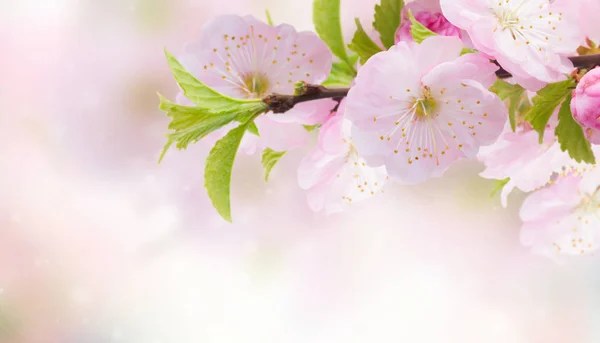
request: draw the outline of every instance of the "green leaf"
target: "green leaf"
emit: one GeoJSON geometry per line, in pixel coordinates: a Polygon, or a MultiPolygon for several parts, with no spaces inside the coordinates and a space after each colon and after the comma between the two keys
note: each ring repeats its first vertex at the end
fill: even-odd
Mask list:
{"type": "Polygon", "coordinates": [[[433,36],[437,36],[437,34],[427,28],[420,23],[416,19],[410,10],[408,12],[409,18],[411,22],[411,34],[415,42],[420,44],[426,39],[433,36]]]}
{"type": "Polygon", "coordinates": [[[510,180],[510,178],[505,178],[507,179],[500,180],[496,180],[494,186],[493,190],[490,196],[491,197],[493,197],[500,192],[501,192],[504,187],[510,180]]]}
{"type": "Polygon", "coordinates": [[[589,141],[586,137],[582,128],[573,118],[570,107],[571,98],[571,94],[568,94],[559,112],[559,123],[555,130],[556,135],[562,151],[567,151],[572,159],[578,162],[585,162],[591,164],[595,164],[595,157],[589,141]]]}
{"type": "Polygon", "coordinates": [[[268,148],[263,151],[262,160],[263,167],[265,168],[265,181],[268,182],[270,174],[273,168],[278,162],[288,151],[277,152],[269,148],[268,148]]]}
{"type": "Polygon", "coordinates": [[[311,132],[321,127],[321,124],[317,124],[313,125],[303,125],[303,127],[307,130],[305,131],[311,132]]]}
{"type": "Polygon", "coordinates": [[[313,5],[313,20],[316,31],[321,39],[328,45],[334,55],[344,62],[348,62],[348,56],[343,38],[340,15],[340,0],[314,0],[313,5]]]}
{"type": "Polygon", "coordinates": [[[521,104],[519,105],[518,112],[521,118],[524,118],[529,112],[532,108],[533,105],[532,104],[526,95],[522,98],[521,104]]]}
{"type": "Polygon", "coordinates": [[[228,110],[241,104],[262,102],[262,99],[235,99],[220,93],[200,81],[184,68],[176,58],[165,49],[165,54],[172,73],[175,79],[182,89],[185,96],[197,106],[211,111],[216,113],[224,110],[228,110]]]}
{"type": "Polygon", "coordinates": [[[478,51],[474,49],[468,48],[463,48],[461,51],[461,56],[464,55],[472,53],[477,53],[478,51]]]}
{"type": "Polygon", "coordinates": [[[218,141],[211,150],[206,161],[205,172],[205,187],[213,205],[222,218],[229,222],[232,222],[231,214],[230,193],[231,175],[236,154],[242,139],[248,127],[248,124],[243,124],[231,130],[227,135],[218,141]]]}
{"type": "MultiPolygon", "coordinates": [[[[333,62],[331,72],[328,78],[322,85],[329,87],[334,86],[350,86],[352,82],[356,75],[356,71],[352,68],[351,69],[347,63],[339,62],[333,62]]],[[[349,57],[350,64],[354,65],[358,62],[358,55],[353,55],[349,57]]]]}
{"type": "Polygon", "coordinates": [[[274,26],[274,22],[273,21],[270,13],[268,9],[266,10],[265,11],[265,12],[267,20],[268,25],[273,26],[274,26]]]}
{"type": "Polygon", "coordinates": [[[161,110],[165,111],[172,120],[168,127],[172,132],[168,134],[168,139],[159,158],[159,163],[161,162],[169,148],[175,143],[178,149],[186,149],[190,143],[194,143],[211,133],[234,121],[245,123],[251,118],[261,113],[267,112],[267,105],[263,102],[259,102],[240,104],[228,110],[224,110],[219,113],[212,112],[203,108],[197,107],[184,106],[173,103],[159,94],[161,102],[159,106],[161,110]]]}
{"type": "Polygon", "coordinates": [[[498,95],[503,101],[508,99],[509,105],[509,118],[511,127],[514,133],[516,129],[517,121],[517,111],[522,102],[522,98],[525,93],[525,89],[519,85],[515,84],[515,85],[508,83],[501,79],[498,79],[492,87],[492,91],[498,95]]]}
{"type": "Polygon", "coordinates": [[[397,30],[401,23],[401,12],[404,6],[404,0],[381,0],[381,4],[375,6],[375,13],[373,26],[380,34],[381,41],[386,48],[389,48],[395,44],[395,35],[397,30]]]}
{"type": "Polygon", "coordinates": [[[372,40],[366,33],[363,28],[358,17],[355,20],[357,26],[357,30],[355,33],[349,48],[353,51],[358,54],[362,65],[364,65],[370,57],[382,51],[382,49],[375,43],[372,40]]]}
{"type": "Polygon", "coordinates": [[[525,118],[539,134],[539,140],[542,144],[545,129],[549,120],[556,109],[571,92],[571,87],[575,86],[574,80],[571,79],[561,82],[549,84],[544,88],[538,92],[537,96],[533,97],[533,106],[525,118]]]}
{"type": "Polygon", "coordinates": [[[258,128],[254,122],[254,121],[250,122],[249,121],[247,131],[259,137],[260,137],[260,134],[258,128]]]}

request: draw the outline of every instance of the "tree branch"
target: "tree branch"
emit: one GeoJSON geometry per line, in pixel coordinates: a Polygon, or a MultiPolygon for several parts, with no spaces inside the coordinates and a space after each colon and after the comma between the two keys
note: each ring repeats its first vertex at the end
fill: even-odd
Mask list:
{"type": "Polygon", "coordinates": [[[293,95],[271,94],[262,100],[269,105],[269,109],[274,113],[284,113],[290,110],[297,104],[304,102],[330,98],[339,99],[346,97],[350,88],[334,88],[330,89],[320,85],[306,84],[302,95],[293,95]]]}
{"type": "MultiPolygon", "coordinates": [[[[284,113],[290,110],[297,104],[305,102],[329,98],[339,101],[347,96],[350,88],[336,88],[330,89],[320,85],[305,84],[301,95],[291,95],[273,94],[266,97],[262,100],[269,106],[269,110],[275,113],[284,113]]],[[[576,56],[568,58],[573,62],[575,68],[586,68],[590,69],[600,65],[600,54],[594,55],[576,56]]],[[[501,67],[496,61],[492,61],[501,68],[496,73],[497,77],[503,79],[512,77],[512,75],[501,67]]]]}

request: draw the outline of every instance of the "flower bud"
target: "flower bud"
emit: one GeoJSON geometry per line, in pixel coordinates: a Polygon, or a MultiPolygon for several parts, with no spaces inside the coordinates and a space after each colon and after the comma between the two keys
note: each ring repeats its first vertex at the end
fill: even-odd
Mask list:
{"type": "Polygon", "coordinates": [[[435,11],[430,10],[419,5],[419,3],[411,3],[404,8],[402,22],[396,33],[396,42],[404,41],[408,42],[412,42],[413,40],[411,33],[411,22],[408,16],[408,10],[411,10],[417,21],[430,30],[435,33],[442,36],[454,36],[461,37],[461,30],[448,21],[441,12],[441,10],[435,11]]]}
{"type": "Polygon", "coordinates": [[[580,81],[577,87],[573,92],[573,98],[571,104],[571,110],[574,118],[584,129],[589,140],[595,144],[600,144],[600,67],[596,67],[585,75],[580,81]]]}

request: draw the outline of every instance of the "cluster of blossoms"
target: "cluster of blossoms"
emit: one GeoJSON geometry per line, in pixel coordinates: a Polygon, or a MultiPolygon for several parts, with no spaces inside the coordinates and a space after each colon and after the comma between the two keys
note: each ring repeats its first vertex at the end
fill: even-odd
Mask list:
{"type": "Polygon", "coordinates": [[[600,245],[600,172],[595,168],[595,144],[600,144],[600,59],[594,38],[600,37],[600,29],[588,9],[600,6],[596,0],[575,6],[568,0],[417,0],[406,5],[400,0],[386,0],[376,7],[374,27],[381,37],[374,42],[360,25],[347,51],[338,25],[327,12],[339,5],[339,0],[315,0],[315,25],[319,34],[298,31],[286,24],[275,26],[252,17],[226,16],[215,18],[203,27],[199,41],[188,46],[171,67],[182,89],[176,104],[163,107],[173,119],[170,143],[177,142],[179,148],[206,136],[216,144],[207,163],[207,172],[219,175],[206,180],[210,196],[220,213],[229,213],[229,177],[237,148],[251,155],[261,150],[267,174],[286,151],[307,145],[312,130],[318,130],[318,144],[300,163],[298,178],[300,188],[305,189],[310,207],[315,211],[338,212],[384,191],[385,182],[416,184],[444,174],[458,159],[479,159],[487,167],[480,176],[500,181],[502,205],[514,188],[531,193],[521,209],[523,244],[549,256],[592,254],[600,245]],[[249,104],[261,104],[257,113],[233,115],[249,104]]]}

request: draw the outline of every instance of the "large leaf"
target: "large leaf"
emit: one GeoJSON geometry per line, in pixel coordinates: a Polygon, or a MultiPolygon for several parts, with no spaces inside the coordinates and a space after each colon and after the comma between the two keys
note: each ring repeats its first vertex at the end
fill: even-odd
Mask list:
{"type": "Polygon", "coordinates": [[[411,22],[411,34],[415,42],[420,44],[426,39],[433,36],[437,36],[437,34],[430,30],[419,22],[416,19],[410,10],[408,12],[409,18],[411,22]]]}
{"type": "Polygon", "coordinates": [[[381,41],[386,48],[389,48],[395,44],[395,35],[397,30],[401,23],[401,13],[404,6],[404,0],[381,0],[381,4],[375,6],[375,13],[373,26],[380,34],[381,41]]]}
{"type": "Polygon", "coordinates": [[[217,142],[211,150],[206,161],[205,172],[205,185],[208,195],[211,200],[213,205],[223,219],[232,222],[231,214],[230,193],[231,176],[236,154],[242,139],[247,129],[248,124],[243,124],[233,129],[224,137],[217,142]]]}
{"type": "Polygon", "coordinates": [[[265,168],[265,181],[268,182],[270,174],[273,168],[278,162],[287,152],[287,151],[278,152],[268,148],[263,151],[262,160],[263,167],[265,168]]]}
{"type": "MultiPolygon", "coordinates": [[[[333,62],[331,72],[328,78],[323,84],[323,85],[328,87],[333,86],[350,86],[352,82],[356,75],[356,71],[352,68],[346,63],[340,62],[333,62]]],[[[349,56],[350,64],[355,65],[359,57],[356,55],[349,56]]]]}
{"type": "Polygon", "coordinates": [[[582,128],[573,118],[570,107],[571,98],[571,94],[568,94],[559,112],[559,123],[555,130],[556,135],[562,151],[567,151],[570,157],[579,162],[585,162],[591,164],[595,164],[595,157],[590,143],[586,137],[582,128]]]}
{"type": "Polygon", "coordinates": [[[168,133],[168,140],[164,147],[159,159],[159,164],[164,157],[169,148],[175,143],[178,149],[186,149],[190,143],[194,143],[211,133],[234,121],[245,123],[251,118],[267,110],[267,106],[263,101],[242,104],[238,104],[227,110],[223,110],[218,113],[213,112],[200,107],[192,107],[179,105],[171,102],[159,94],[161,102],[160,107],[172,120],[168,128],[174,132],[168,133]]]}
{"type": "Polygon", "coordinates": [[[509,118],[511,127],[514,133],[516,129],[517,119],[517,111],[521,105],[522,99],[525,93],[525,89],[517,84],[514,85],[506,82],[502,79],[498,79],[492,87],[492,91],[496,93],[503,101],[508,99],[509,105],[509,118]]]}
{"type": "Polygon", "coordinates": [[[575,85],[574,80],[571,79],[561,82],[549,84],[541,90],[538,93],[533,99],[533,106],[525,118],[539,134],[539,139],[540,143],[543,142],[544,133],[549,120],[556,109],[571,92],[571,88],[575,85]]]}
{"type": "Polygon", "coordinates": [[[313,20],[316,31],[320,37],[329,47],[334,55],[335,55],[343,61],[348,63],[348,56],[343,38],[340,16],[340,0],[314,0],[313,5],[313,20]]]}
{"type": "Polygon", "coordinates": [[[357,30],[355,33],[349,48],[353,51],[359,56],[361,64],[365,64],[370,57],[382,51],[382,49],[375,43],[371,39],[364,30],[358,18],[356,18],[355,21],[357,26],[357,30]]]}
{"type": "Polygon", "coordinates": [[[261,102],[261,99],[235,99],[220,93],[200,81],[184,68],[176,58],[165,49],[166,58],[175,79],[182,89],[187,99],[193,102],[196,106],[207,109],[213,112],[219,112],[223,110],[228,110],[241,104],[261,102]]]}

